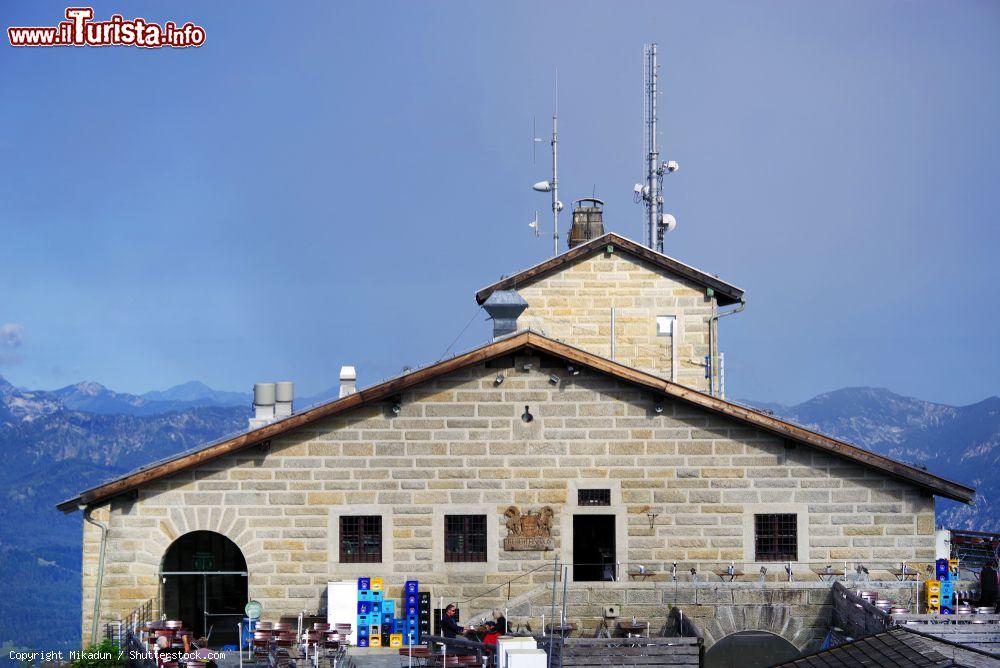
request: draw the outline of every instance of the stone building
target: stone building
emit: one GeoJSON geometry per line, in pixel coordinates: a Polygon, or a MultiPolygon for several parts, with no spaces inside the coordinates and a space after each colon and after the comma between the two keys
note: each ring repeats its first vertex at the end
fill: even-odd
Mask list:
{"type": "MultiPolygon", "coordinates": [[[[516,287],[529,305],[519,324],[526,328],[465,353],[107,482],[59,505],[67,513],[83,508],[83,626],[88,633],[96,611],[101,621],[117,619],[147,601],[169,616],[197,617],[241,607],[248,597],[262,602],[267,617],[324,610],[327,581],[381,574],[394,596],[406,579],[418,578],[439,599],[460,601],[465,616],[508,606],[512,620],[537,617],[547,604],[555,561],[569,566],[569,618],[590,629],[600,621],[605,604],[623,605],[623,614],[662,619],[670,603],[690,599],[691,591],[628,578],[639,567],[664,575],[674,564],[706,574],[734,563],[750,574],[763,565],[775,576],[786,563],[803,579],[814,564],[926,562],[934,558],[934,496],[970,502],[973,489],[708,394],[699,357],[709,354],[709,332],[718,305],[741,303],[742,291],[611,234],[477,293],[480,303],[496,290],[516,287]],[[657,337],[659,316],[670,316],[675,343],[657,337]],[[611,355],[611,308],[617,312],[615,354],[611,355]]],[[[820,632],[824,591],[814,594],[805,587],[783,597],[783,630],[803,647],[820,632]]],[[[753,587],[745,594],[712,594],[727,606],[715,634],[762,623],[753,587]]]]}

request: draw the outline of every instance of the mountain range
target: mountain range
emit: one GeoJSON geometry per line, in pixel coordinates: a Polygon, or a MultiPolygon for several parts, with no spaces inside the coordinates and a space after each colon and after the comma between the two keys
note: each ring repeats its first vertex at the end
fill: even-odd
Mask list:
{"type": "MultiPolygon", "coordinates": [[[[78,648],[80,636],[80,538],[82,518],[78,514],[64,515],[55,509],[55,504],[108,478],[246,428],[251,404],[250,394],[217,391],[198,381],[140,395],[116,392],[96,383],[85,382],[50,391],[19,389],[0,377],[0,558],[6,576],[0,579],[0,644],[11,640],[16,647],[52,650],[78,648]]],[[[1000,532],[1000,481],[995,473],[1000,463],[1000,398],[992,397],[972,405],[958,407],[897,395],[884,388],[843,388],[792,406],[751,401],[741,402],[792,421],[977,488],[977,500],[971,507],[938,499],[938,524],[955,528],[1000,532]]],[[[335,387],[317,395],[295,400],[300,408],[338,395],[335,387]]]]}

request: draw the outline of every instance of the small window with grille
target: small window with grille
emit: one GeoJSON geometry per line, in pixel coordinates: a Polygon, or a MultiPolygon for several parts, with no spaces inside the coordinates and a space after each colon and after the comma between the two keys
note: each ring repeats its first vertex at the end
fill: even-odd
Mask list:
{"type": "Polygon", "coordinates": [[[445,523],[445,562],[487,562],[487,520],[486,515],[446,515],[444,519],[445,523]]]}
{"type": "Polygon", "coordinates": [[[380,563],[382,559],[382,516],[340,516],[340,563],[380,563]]]}
{"type": "Polygon", "coordinates": [[[611,498],[610,489],[578,489],[578,505],[583,506],[610,506],[611,502],[611,498]]]}
{"type": "Polygon", "coordinates": [[[797,514],[755,514],[755,561],[797,561],[797,514]]]}

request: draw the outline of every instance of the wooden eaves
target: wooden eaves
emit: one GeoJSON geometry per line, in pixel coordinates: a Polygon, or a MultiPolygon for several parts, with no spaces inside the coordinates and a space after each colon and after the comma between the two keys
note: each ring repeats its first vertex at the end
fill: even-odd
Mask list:
{"type": "Polygon", "coordinates": [[[562,358],[568,363],[585,366],[663,395],[751,425],[794,442],[856,462],[912,484],[932,494],[968,503],[974,498],[974,489],[911,466],[748,408],[719,399],[551,339],[532,331],[523,331],[454,357],[414,371],[265,426],[133,472],[83,492],[57,505],[57,509],[70,513],[82,506],[94,505],[136,489],[147,483],[196,467],[206,462],[270,440],[314,422],[372,402],[386,399],[412,387],[465,367],[525,349],[533,350],[562,358]]]}
{"type": "Polygon", "coordinates": [[[616,252],[623,251],[662,269],[667,272],[687,279],[705,288],[712,288],[720,306],[724,306],[737,303],[743,299],[744,291],[718,278],[614,233],[607,233],[538,264],[479,290],[476,294],[476,301],[482,305],[495,290],[514,289],[537,280],[558,270],[563,266],[594,253],[606,251],[607,246],[611,245],[616,252]]]}

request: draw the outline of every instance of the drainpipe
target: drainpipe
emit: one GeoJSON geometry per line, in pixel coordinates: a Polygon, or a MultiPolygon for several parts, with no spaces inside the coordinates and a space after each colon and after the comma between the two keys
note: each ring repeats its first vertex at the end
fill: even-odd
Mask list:
{"type": "Polygon", "coordinates": [[[100,604],[102,589],[106,545],[108,532],[108,528],[90,517],[90,508],[81,504],[80,507],[84,512],[84,517],[85,521],[99,528],[102,533],[98,570],[92,626],[91,645],[96,645],[99,620],[100,604]]]}
{"type": "Polygon", "coordinates": [[[714,313],[709,319],[709,362],[710,366],[709,373],[709,394],[714,397],[716,394],[715,388],[716,360],[718,355],[715,349],[716,344],[714,331],[717,327],[717,323],[720,318],[738,313],[744,310],[746,306],[746,300],[741,298],[738,306],[730,311],[719,313],[714,313]]]}

